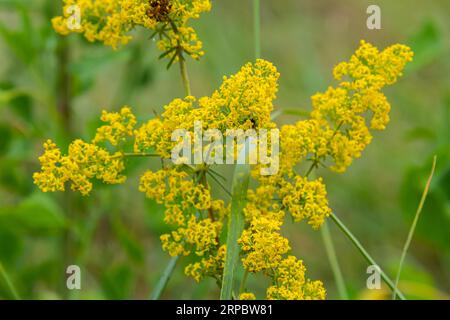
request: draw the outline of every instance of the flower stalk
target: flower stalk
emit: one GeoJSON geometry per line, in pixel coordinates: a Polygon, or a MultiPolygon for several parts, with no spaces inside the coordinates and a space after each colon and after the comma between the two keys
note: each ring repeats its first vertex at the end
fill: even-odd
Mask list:
{"type": "MultiPolygon", "coordinates": [[[[359,241],[351,232],[339,218],[332,211],[331,218],[336,224],[339,228],[347,237],[353,244],[358,250],[370,265],[379,265],[375,261],[369,254],[359,241]]],[[[401,300],[406,300],[405,296],[395,286],[393,281],[388,277],[384,271],[380,267],[380,274],[382,278],[387,285],[391,290],[395,291],[398,296],[401,300]]]]}
{"type": "Polygon", "coordinates": [[[6,285],[7,290],[9,291],[14,300],[19,300],[21,299],[9,276],[4,268],[2,263],[0,261],[0,277],[6,285]]]}

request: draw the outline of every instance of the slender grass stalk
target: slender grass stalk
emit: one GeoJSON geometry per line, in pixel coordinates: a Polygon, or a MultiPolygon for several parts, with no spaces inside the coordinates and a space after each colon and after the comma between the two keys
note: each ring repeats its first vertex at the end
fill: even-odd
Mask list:
{"type": "Polygon", "coordinates": [[[242,294],[246,288],[246,284],[248,277],[249,273],[248,270],[245,270],[243,275],[239,289],[239,294],[242,294]]]}
{"type": "MultiPolygon", "coordinates": [[[[124,153],[123,155],[125,157],[159,157],[161,156],[157,154],[143,153],[124,153]]],[[[117,156],[120,157],[122,156],[122,155],[117,156]]]]}
{"type": "Polygon", "coordinates": [[[260,28],[260,0],[253,0],[253,5],[254,25],[254,37],[255,59],[259,59],[261,55],[261,49],[260,28]]]}
{"type": "Polygon", "coordinates": [[[66,38],[62,37],[58,39],[58,48],[57,52],[58,68],[58,84],[57,99],[58,111],[60,114],[66,135],[70,137],[72,133],[72,108],[71,104],[72,100],[71,93],[71,76],[69,71],[70,57],[70,51],[69,44],[66,38]]]}
{"type": "Polygon", "coordinates": [[[295,116],[299,117],[304,118],[308,117],[310,115],[310,111],[304,109],[298,108],[281,108],[283,109],[279,109],[273,112],[271,116],[271,119],[274,120],[280,116],[283,115],[288,115],[295,116]]]}
{"type": "Polygon", "coordinates": [[[189,96],[191,95],[190,81],[189,78],[187,71],[186,64],[186,62],[182,54],[183,53],[179,53],[179,58],[180,72],[182,80],[185,90],[186,95],[189,96]]]}
{"type": "MultiPolygon", "coordinates": [[[[340,229],[354,245],[366,260],[370,264],[379,266],[375,261],[369,254],[359,241],[351,232],[339,218],[332,212],[330,216],[340,229]]],[[[406,300],[404,296],[395,286],[392,280],[388,277],[384,271],[380,267],[380,274],[385,283],[387,284],[390,289],[397,292],[397,294],[401,300],[406,300]]]]}
{"type": "Polygon", "coordinates": [[[329,261],[332,269],[333,275],[335,279],[337,290],[341,299],[346,301],[349,298],[344,279],[338,261],[336,253],[327,222],[325,222],[320,229],[325,248],[327,255],[329,261]]]}
{"type": "Polygon", "coordinates": [[[239,261],[239,248],[238,239],[242,232],[244,225],[244,221],[243,210],[245,206],[251,170],[250,165],[246,164],[237,164],[234,174],[232,189],[231,212],[229,217],[226,247],[227,248],[220,297],[221,300],[231,300],[232,298],[236,267],[239,261]]]}
{"type": "MultiPolygon", "coordinates": [[[[322,238],[326,252],[328,260],[330,264],[335,281],[337,289],[339,295],[342,300],[348,300],[348,294],[345,283],[338,260],[333,241],[328,225],[326,220],[320,228],[322,238]]],[[[308,178],[312,171],[317,166],[316,162],[313,162],[305,176],[308,178]]]]}
{"type": "Polygon", "coordinates": [[[172,275],[177,263],[179,259],[179,255],[171,258],[163,273],[150,297],[151,300],[159,300],[167,285],[172,275]]]}
{"type": "MultiPolygon", "coordinates": [[[[395,288],[397,288],[399,282],[404,261],[406,257],[407,252],[411,243],[413,235],[415,231],[417,223],[424,205],[434,173],[436,165],[437,158],[438,157],[434,156],[431,170],[424,190],[412,224],[408,234],[407,239],[404,245],[397,273],[395,283],[395,288]]],[[[396,300],[396,290],[394,290],[392,297],[393,300],[396,300]]]]}
{"type": "Polygon", "coordinates": [[[12,282],[11,281],[9,276],[3,266],[1,262],[0,263],[0,279],[4,279],[3,280],[6,285],[7,290],[9,291],[14,300],[20,300],[20,297],[12,282]]]}

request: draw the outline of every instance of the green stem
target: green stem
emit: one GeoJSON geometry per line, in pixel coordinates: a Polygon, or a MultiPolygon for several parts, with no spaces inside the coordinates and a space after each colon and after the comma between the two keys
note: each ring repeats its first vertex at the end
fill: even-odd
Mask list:
{"type": "Polygon", "coordinates": [[[247,269],[246,271],[245,269],[244,274],[242,278],[239,290],[239,294],[242,294],[244,292],[249,273],[247,269]]]}
{"type": "MultiPolygon", "coordinates": [[[[344,224],[334,213],[331,213],[331,218],[337,225],[341,230],[360,252],[369,264],[379,266],[375,261],[364,248],[359,241],[344,224]]],[[[397,292],[397,294],[401,300],[406,300],[404,296],[395,286],[393,282],[380,268],[380,274],[385,283],[387,284],[390,289],[397,292]]]]}
{"type": "Polygon", "coordinates": [[[227,189],[222,183],[222,182],[218,180],[220,179],[218,179],[209,171],[207,172],[212,179],[224,190],[227,195],[231,197],[232,196],[230,192],[227,189]]]}
{"type": "MultiPolygon", "coordinates": [[[[180,67],[180,72],[183,83],[185,90],[185,92],[187,96],[191,96],[191,92],[190,83],[187,71],[186,64],[183,54],[183,48],[182,48],[180,40],[177,40],[177,48],[176,48],[180,67]]],[[[172,29],[175,34],[180,35],[178,28],[175,23],[171,20],[170,19],[169,23],[172,29]]]]}
{"type": "Polygon", "coordinates": [[[227,248],[220,297],[221,300],[232,300],[233,288],[235,280],[235,274],[239,260],[239,252],[240,250],[238,240],[242,232],[244,225],[244,217],[243,210],[245,206],[247,198],[247,193],[251,169],[249,164],[237,164],[234,174],[232,190],[231,211],[229,218],[228,225],[226,248],[227,248]]]}
{"type": "MultiPolygon", "coordinates": [[[[325,221],[321,228],[321,233],[327,255],[328,259],[329,260],[339,295],[342,300],[348,300],[348,294],[346,288],[345,282],[342,274],[338,260],[333,242],[327,222],[325,221]]],[[[316,159],[311,166],[306,174],[306,178],[311,174],[313,169],[316,167],[319,162],[316,159]]]]}
{"type": "MultiPolygon", "coordinates": [[[[159,157],[161,156],[157,154],[143,153],[124,153],[123,156],[126,157],[159,157]]],[[[122,156],[123,155],[119,155],[118,157],[122,156]]]]}
{"type": "Polygon", "coordinates": [[[336,253],[332,239],[330,233],[327,222],[325,222],[320,229],[322,237],[326,251],[332,270],[336,283],[336,285],[339,295],[342,300],[348,300],[348,294],[343,276],[338,261],[336,253]]]}
{"type": "Polygon", "coordinates": [[[16,289],[15,288],[1,262],[0,263],[0,276],[3,280],[6,285],[7,288],[14,300],[20,300],[20,296],[18,294],[16,289]]]}
{"type": "Polygon", "coordinates": [[[254,37],[255,55],[255,59],[259,59],[261,55],[261,51],[260,30],[260,0],[253,0],[253,5],[254,25],[254,37]]]}
{"type": "Polygon", "coordinates": [[[181,52],[179,52],[179,58],[180,72],[183,83],[185,90],[185,92],[187,96],[191,96],[191,92],[190,83],[187,71],[186,64],[185,60],[181,52]]]}
{"type": "Polygon", "coordinates": [[[150,297],[151,300],[159,300],[169,281],[172,275],[177,263],[179,259],[179,255],[171,258],[163,273],[150,297]]]}
{"type": "MultiPolygon", "coordinates": [[[[437,158],[438,157],[434,156],[431,171],[429,176],[418,207],[412,224],[408,234],[407,239],[404,246],[399,264],[395,282],[395,288],[397,288],[399,282],[404,261],[408,250],[412,240],[413,235],[415,231],[416,226],[425,202],[434,173],[436,165],[437,158]]],[[[396,291],[394,290],[392,298],[394,301],[396,298],[396,291]]]]}

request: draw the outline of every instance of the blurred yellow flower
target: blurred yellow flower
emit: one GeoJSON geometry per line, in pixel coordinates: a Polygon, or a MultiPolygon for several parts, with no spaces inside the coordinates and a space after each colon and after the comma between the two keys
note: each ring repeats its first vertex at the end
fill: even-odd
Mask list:
{"type": "Polygon", "coordinates": [[[170,61],[180,59],[180,54],[184,53],[196,59],[203,55],[202,44],[193,28],[186,25],[192,19],[198,19],[201,13],[211,10],[211,0],[63,0],[63,15],[53,18],[52,23],[54,30],[63,35],[67,35],[72,32],[83,34],[87,40],[92,42],[99,41],[115,49],[128,43],[132,38],[130,32],[138,26],[152,30],[159,38],[157,46],[170,61]]]}

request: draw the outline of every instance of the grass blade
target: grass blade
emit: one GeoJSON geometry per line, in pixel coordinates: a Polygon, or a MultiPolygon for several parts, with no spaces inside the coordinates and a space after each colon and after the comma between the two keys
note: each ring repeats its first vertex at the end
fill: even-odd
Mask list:
{"type": "MultiPolygon", "coordinates": [[[[407,239],[404,245],[399,265],[395,282],[395,288],[397,289],[400,278],[403,265],[405,258],[411,242],[419,218],[425,202],[434,173],[436,165],[437,158],[438,157],[434,156],[431,171],[429,176],[418,207],[412,224],[408,234],[407,239]]],[[[393,300],[395,300],[397,295],[395,290],[394,291],[392,297],[393,300]]]]}
{"type": "Polygon", "coordinates": [[[339,265],[336,253],[332,239],[330,233],[326,220],[320,229],[326,251],[332,270],[336,283],[337,290],[341,299],[346,301],[349,298],[344,279],[342,275],[341,269],[339,265]]]}
{"type": "Polygon", "coordinates": [[[15,288],[1,262],[0,263],[0,279],[2,279],[6,285],[7,288],[14,300],[20,300],[20,296],[18,294],[16,289],[15,288]]]}
{"type": "MultiPolygon", "coordinates": [[[[332,212],[330,216],[331,218],[337,225],[340,229],[354,245],[366,260],[370,264],[379,266],[375,261],[369,254],[359,241],[351,232],[339,218],[332,212]]],[[[396,291],[398,296],[402,300],[406,300],[404,296],[395,286],[392,280],[388,277],[384,271],[380,267],[380,273],[381,277],[391,290],[396,291]]]]}
{"type": "Polygon", "coordinates": [[[150,298],[152,300],[159,300],[161,296],[162,293],[166,287],[174,270],[179,259],[179,255],[171,258],[163,273],[163,274],[157,284],[150,298]]]}
{"type": "Polygon", "coordinates": [[[245,207],[251,170],[249,164],[237,164],[234,174],[232,188],[232,194],[231,211],[228,224],[227,244],[226,242],[227,249],[220,298],[222,300],[231,300],[232,298],[233,288],[235,280],[235,273],[239,258],[239,253],[240,249],[237,241],[241,234],[243,229],[244,223],[243,209],[245,207]]]}

